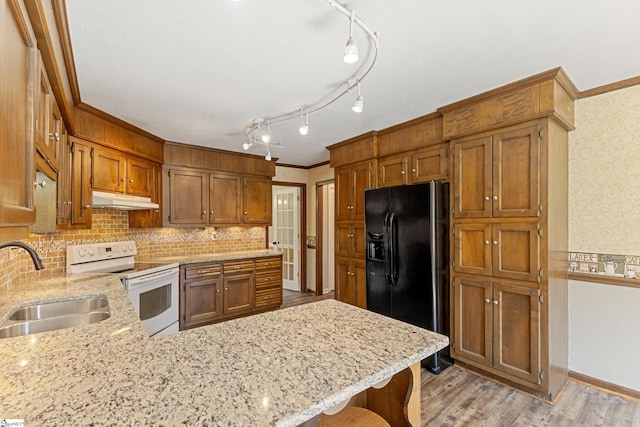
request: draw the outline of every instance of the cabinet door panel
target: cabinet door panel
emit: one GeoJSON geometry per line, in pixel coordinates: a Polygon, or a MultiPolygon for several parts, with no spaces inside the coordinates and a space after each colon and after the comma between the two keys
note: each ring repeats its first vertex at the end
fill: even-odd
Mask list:
{"type": "Polygon", "coordinates": [[[184,295],[184,319],[184,326],[192,326],[212,321],[221,315],[221,304],[220,279],[205,279],[207,280],[195,281],[185,284],[184,295]]]}
{"type": "Polygon", "coordinates": [[[540,202],[539,187],[540,180],[539,173],[539,126],[534,126],[523,129],[499,134],[493,137],[493,217],[537,216],[540,202]]]}
{"type": "Polygon", "coordinates": [[[186,170],[180,170],[172,169],[169,173],[170,199],[170,223],[175,224],[207,224],[206,210],[207,204],[207,174],[205,173],[186,170]]]}
{"type": "Polygon", "coordinates": [[[349,304],[356,305],[357,301],[356,296],[357,294],[355,284],[351,279],[352,273],[350,269],[351,260],[336,257],[335,262],[335,274],[336,298],[341,301],[349,304]]]}
{"type": "Polygon", "coordinates": [[[379,160],[378,165],[378,179],[379,187],[383,187],[407,184],[407,156],[394,156],[379,160]]]}
{"type": "Polygon", "coordinates": [[[231,315],[248,311],[254,308],[255,304],[255,294],[254,273],[249,274],[241,274],[224,277],[224,290],[223,311],[224,315],[231,315]]]}
{"type": "Polygon", "coordinates": [[[492,255],[490,247],[491,231],[491,224],[456,224],[454,228],[455,236],[455,243],[454,266],[455,271],[464,273],[490,275],[492,270],[492,255]]]}
{"type": "Polygon", "coordinates": [[[363,223],[353,225],[352,234],[352,248],[354,256],[364,259],[366,250],[365,228],[363,223]]]}
{"type": "Polygon", "coordinates": [[[352,240],[353,240],[351,236],[352,232],[352,224],[336,224],[335,243],[335,247],[336,255],[340,255],[347,256],[351,255],[352,247],[352,240]]]}
{"type": "Polygon", "coordinates": [[[493,315],[494,329],[494,367],[514,376],[539,384],[539,317],[538,289],[494,283],[493,297],[494,301],[493,315]]]}
{"type": "Polygon", "coordinates": [[[539,248],[538,223],[501,223],[493,225],[493,275],[497,277],[509,278],[532,281],[538,281],[539,259],[539,248]]]}
{"type": "Polygon", "coordinates": [[[365,261],[356,260],[358,261],[353,261],[353,265],[352,270],[354,274],[352,275],[352,279],[354,283],[353,286],[355,289],[356,294],[356,298],[355,305],[361,308],[366,309],[366,266],[365,261]]]}
{"type": "MultiPolygon", "coordinates": [[[[35,145],[37,104],[38,51],[36,47],[36,39],[29,24],[29,20],[23,2],[3,2],[0,10],[2,21],[0,43],[0,67],[2,68],[0,84],[0,224],[20,226],[35,223],[34,194],[35,169],[34,156],[35,145]]],[[[20,234],[23,239],[28,237],[26,230],[20,234]]]]}
{"type": "Polygon", "coordinates": [[[411,183],[425,182],[433,180],[448,180],[448,151],[447,147],[441,147],[439,148],[433,148],[419,151],[413,154],[411,158],[411,183]]]}
{"type": "Polygon", "coordinates": [[[364,220],[365,209],[364,200],[364,193],[365,189],[372,188],[372,166],[370,163],[366,163],[353,168],[352,176],[353,190],[351,216],[352,219],[357,219],[364,220]]]}
{"type": "Polygon", "coordinates": [[[347,168],[340,168],[335,170],[335,220],[346,220],[350,219],[351,213],[351,195],[352,191],[350,181],[351,171],[347,168]]]}
{"type": "Polygon", "coordinates": [[[243,177],[243,203],[244,215],[243,222],[251,224],[271,224],[272,206],[271,207],[272,195],[272,189],[271,178],[255,177],[243,177]]]}
{"type": "Polygon", "coordinates": [[[126,170],[126,161],[125,157],[121,152],[102,148],[94,147],[92,150],[92,182],[91,184],[93,189],[114,192],[125,192],[126,188],[125,178],[126,170]]]}
{"type": "Polygon", "coordinates": [[[126,192],[133,195],[143,197],[151,197],[153,190],[153,166],[151,163],[138,159],[128,158],[126,163],[127,165],[127,173],[126,192]]]}
{"type": "Polygon", "coordinates": [[[89,146],[76,141],[72,143],[72,167],[71,174],[72,178],[71,187],[72,214],[71,223],[74,225],[82,225],[91,226],[91,187],[90,183],[91,171],[91,160],[90,156],[91,150],[89,146]]]}
{"type": "Polygon", "coordinates": [[[209,174],[209,222],[213,224],[240,224],[242,221],[241,209],[242,195],[242,178],[238,175],[216,174],[209,174]]]}
{"type": "Polygon", "coordinates": [[[492,351],[491,282],[458,277],[454,280],[454,318],[455,323],[453,340],[455,344],[455,355],[490,366],[492,362],[492,351]]]}
{"type": "Polygon", "coordinates": [[[456,143],[454,147],[454,216],[458,218],[471,217],[491,217],[491,195],[492,173],[491,136],[467,141],[456,143]]]}

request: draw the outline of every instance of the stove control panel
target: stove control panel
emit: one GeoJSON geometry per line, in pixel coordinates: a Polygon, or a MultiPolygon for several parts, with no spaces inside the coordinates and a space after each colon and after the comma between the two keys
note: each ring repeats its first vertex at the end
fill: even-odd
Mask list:
{"type": "Polygon", "coordinates": [[[136,246],[134,241],[123,241],[119,242],[110,242],[74,245],[67,246],[67,265],[71,264],[91,262],[106,260],[115,258],[132,257],[137,254],[136,246]]]}

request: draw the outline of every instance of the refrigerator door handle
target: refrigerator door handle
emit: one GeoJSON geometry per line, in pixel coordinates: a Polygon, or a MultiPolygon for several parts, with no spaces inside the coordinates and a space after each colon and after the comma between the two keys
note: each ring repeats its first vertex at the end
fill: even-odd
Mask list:
{"type": "Polygon", "coordinates": [[[389,252],[390,278],[390,282],[393,286],[397,285],[398,281],[397,261],[396,257],[397,251],[397,219],[396,214],[392,212],[388,214],[389,216],[389,252]]]}
{"type": "Polygon", "coordinates": [[[389,225],[390,213],[386,213],[384,221],[384,226],[383,230],[384,238],[383,243],[385,255],[384,257],[385,273],[385,281],[388,285],[392,285],[391,272],[391,268],[390,261],[391,257],[389,236],[389,232],[390,228],[389,225]]]}

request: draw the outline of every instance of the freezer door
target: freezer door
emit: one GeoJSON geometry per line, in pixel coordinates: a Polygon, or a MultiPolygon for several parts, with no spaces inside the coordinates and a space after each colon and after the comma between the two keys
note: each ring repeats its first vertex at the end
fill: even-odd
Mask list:
{"type": "Polygon", "coordinates": [[[367,244],[366,267],[366,285],[367,309],[384,315],[391,316],[391,288],[385,277],[387,270],[387,254],[388,250],[385,220],[388,214],[389,200],[389,192],[387,188],[381,189],[371,189],[365,191],[365,231],[367,244]]]}

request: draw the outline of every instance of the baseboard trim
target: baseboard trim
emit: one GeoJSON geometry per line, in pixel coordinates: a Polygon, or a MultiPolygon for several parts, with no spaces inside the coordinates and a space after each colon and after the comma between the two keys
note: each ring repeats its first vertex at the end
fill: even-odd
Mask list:
{"type": "Polygon", "coordinates": [[[640,391],[628,388],[593,377],[572,371],[569,371],[569,376],[570,380],[587,385],[618,396],[640,402],[640,391]]]}

